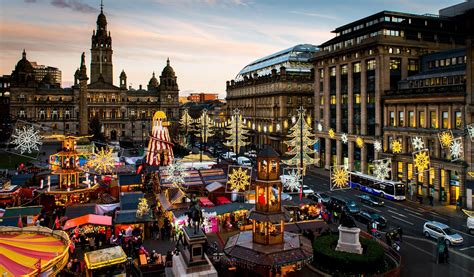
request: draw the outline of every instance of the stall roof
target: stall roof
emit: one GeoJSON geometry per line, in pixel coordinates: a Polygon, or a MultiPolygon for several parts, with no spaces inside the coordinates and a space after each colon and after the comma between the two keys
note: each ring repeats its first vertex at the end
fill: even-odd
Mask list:
{"type": "Polygon", "coordinates": [[[212,202],[206,197],[201,197],[200,196],[199,201],[203,207],[211,207],[215,206],[213,202],[212,202]]]}
{"type": "Polygon", "coordinates": [[[139,199],[144,197],[144,193],[140,192],[122,192],[120,195],[120,208],[122,211],[127,210],[136,210],[137,207],[139,202],[139,199]]]}
{"type": "Polygon", "coordinates": [[[228,204],[232,203],[227,197],[223,196],[220,196],[216,198],[216,200],[219,206],[220,205],[228,204]]]}
{"type": "Polygon", "coordinates": [[[123,263],[127,261],[127,256],[123,250],[121,246],[116,246],[114,247],[106,248],[94,251],[88,252],[84,254],[84,258],[86,265],[88,269],[95,269],[113,265],[123,263]]]}
{"type": "Polygon", "coordinates": [[[97,205],[93,203],[89,203],[87,204],[80,204],[66,207],[65,215],[68,219],[72,219],[80,217],[86,215],[91,214],[95,214],[96,206],[97,205]]]}
{"type": "Polygon", "coordinates": [[[118,182],[119,186],[124,186],[141,184],[141,176],[136,174],[124,174],[118,176],[118,182]]]}
{"type": "Polygon", "coordinates": [[[78,217],[67,221],[64,226],[63,229],[65,230],[86,224],[100,225],[107,226],[111,226],[112,224],[112,217],[108,216],[97,215],[93,214],[78,217]]]}
{"type": "Polygon", "coordinates": [[[42,206],[29,206],[27,207],[18,207],[8,208],[6,209],[2,218],[0,218],[0,226],[17,226],[20,215],[23,217],[30,216],[35,216],[41,213],[42,206]]]}
{"type": "Polygon", "coordinates": [[[148,222],[153,221],[151,214],[149,214],[139,219],[136,215],[136,210],[122,210],[117,212],[115,220],[115,224],[122,224],[137,223],[148,222]]]}
{"type": "Polygon", "coordinates": [[[209,192],[213,192],[217,190],[217,189],[224,188],[224,185],[222,183],[218,182],[213,182],[211,183],[206,186],[206,190],[209,192]]]}
{"type": "Polygon", "coordinates": [[[242,203],[229,203],[231,204],[226,204],[208,208],[204,208],[204,211],[208,213],[212,213],[214,212],[218,215],[220,215],[240,210],[250,210],[253,206],[254,208],[254,204],[242,203]]]}

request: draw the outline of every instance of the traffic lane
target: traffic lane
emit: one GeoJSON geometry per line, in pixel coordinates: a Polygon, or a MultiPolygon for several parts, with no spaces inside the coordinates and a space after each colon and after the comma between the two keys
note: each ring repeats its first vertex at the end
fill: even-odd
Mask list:
{"type": "MultiPolygon", "coordinates": [[[[462,235],[465,240],[465,244],[469,246],[474,244],[474,236],[467,233],[466,222],[460,219],[444,216],[432,211],[428,211],[420,207],[416,209],[407,205],[402,202],[391,201],[385,199],[385,208],[393,211],[392,212],[391,216],[395,216],[398,221],[407,223],[403,215],[408,213],[411,216],[420,220],[424,223],[427,221],[437,221],[449,226],[462,235]],[[399,214],[393,215],[394,212],[399,214]]],[[[305,176],[304,183],[309,186],[314,190],[318,192],[325,192],[329,195],[335,195],[347,200],[357,200],[358,196],[365,193],[353,189],[330,191],[329,188],[329,178],[324,178],[317,175],[309,175],[305,176]]],[[[407,225],[412,225],[413,221],[408,221],[407,225]]]]}

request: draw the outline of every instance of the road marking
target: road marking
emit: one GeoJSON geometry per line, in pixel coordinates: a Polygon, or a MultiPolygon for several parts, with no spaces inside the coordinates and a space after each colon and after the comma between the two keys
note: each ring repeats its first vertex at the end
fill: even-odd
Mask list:
{"type": "Polygon", "coordinates": [[[374,208],[370,206],[364,205],[363,206],[365,207],[376,211],[380,213],[384,213],[382,211],[374,208]]]}
{"type": "Polygon", "coordinates": [[[393,216],[391,217],[404,222],[411,225],[414,225],[414,223],[408,221],[397,217],[395,216],[393,216]]]}
{"type": "Polygon", "coordinates": [[[398,209],[388,206],[386,206],[387,208],[394,211],[398,211],[398,209]]]}
{"type": "MultiPolygon", "coordinates": [[[[406,238],[413,239],[415,240],[428,242],[434,245],[438,244],[432,240],[427,239],[425,238],[421,238],[408,235],[404,235],[403,237],[404,239],[406,238]]],[[[453,253],[467,259],[474,261],[474,258],[461,252],[460,252],[456,249],[452,247],[448,248],[451,249],[451,253],[453,253]]],[[[405,243],[405,239],[404,242],[402,243],[405,243]]]]}
{"type": "Polygon", "coordinates": [[[462,251],[467,250],[473,248],[474,248],[474,246],[468,246],[470,247],[465,247],[458,250],[462,251]]]}
{"type": "Polygon", "coordinates": [[[433,212],[430,212],[432,216],[439,218],[443,220],[447,221],[449,220],[445,218],[440,216],[437,214],[433,212]]]}
{"type": "Polygon", "coordinates": [[[473,237],[474,237],[474,236],[459,230],[455,229],[452,229],[455,231],[459,233],[461,233],[468,236],[473,237]]]}
{"type": "Polygon", "coordinates": [[[404,210],[409,212],[412,213],[416,214],[420,216],[424,216],[422,214],[414,211],[410,209],[405,208],[404,210]]]}
{"type": "Polygon", "coordinates": [[[429,219],[418,216],[411,214],[410,213],[411,216],[422,220],[424,222],[431,221],[429,219]]]}
{"type": "Polygon", "coordinates": [[[406,218],[408,217],[404,215],[393,211],[391,210],[387,211],[394,214],[395,214],[402,217],[406,218]]]}

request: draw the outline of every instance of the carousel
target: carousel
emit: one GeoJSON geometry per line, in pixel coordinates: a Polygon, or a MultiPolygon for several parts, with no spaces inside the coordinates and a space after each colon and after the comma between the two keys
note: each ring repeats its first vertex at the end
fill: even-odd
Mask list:
{"type": "MultiPolygon", "coordinates": [[[[68,205],[74,203],[84,203],[89,201],[91,193],[93,193],[98,187],[97,180],[95,177],[93,181],[89,180],[88,174],[85,175],[85,180],[81,182],[80,175],[83,171],[83,169],[79,161],[79,154],[76,149],[78,140],[90,137],[91,136],[81,136],[83,137],[70,136],[56,135],[51,137],[62,141],[62,147],[61,151],[50,156],[49,162],[53,175],[58,175],[58,182],[57,186],[52,186],[50,175],[48,177],[46,190],[43,192],[47,195],[54,195],[57,205],[68,205]]],[[[43,188],[43,184],[41,184],[41,188],[43,188]]]]}
{"type": "Polygon", "coordinates": [[[157,111],[154,115],[152,121],[152,130],[149,139],[148,149],[147,150],[146,161],[148,165],[159,166],[165,166],[170,165],[173,161],[174,157],[173,150],[173,144],[171,141],[168,129],[169,124],[166,120],[166,114],[161,111],[157,111]]]}
{"type": "Polygon", "coordinates": [[[224,250],[230,267],[246,272],[250,271],[261,276],[287,275],[300,269],[312,260],[312,248],[309,242],[304,244],[299,234],[285,232],[285,223],[288,219],[286,215],[282,210],[281,201],[281,196],[282,186],[279,179],[280,165],[279,155],[270,147],[268,146],[259,153],[257,160],[257,172],[256,189],[258,196],[255,206],[250,212],[249,219],[252,223],[252,231],[243,231],[229,238],[225,245],[224,250]]]}
{"type": "Polygon", "coordinates": [[[43,227],[27,227],[23,228],[11,227],[0,227],[0,276],[54,276],[62,270],[67,263],[69,255],[68,253],[70,241],[68,235],[62,231],[56,231],[43,227]]]}

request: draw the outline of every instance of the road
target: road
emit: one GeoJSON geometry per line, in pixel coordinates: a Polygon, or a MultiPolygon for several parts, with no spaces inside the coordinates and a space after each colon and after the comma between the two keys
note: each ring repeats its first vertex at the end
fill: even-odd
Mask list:
{"type": "MultiPolygon", "coordinates": [[[[465,219],[454,217],[450,217],[412,205],[408,205],[407,201],[397,202],[388,200],[384,200],[385,204],[383,207],[374,207],[358,202],[361,209],[373,210],[382,215],[387,219],[388,223],[387,229],[400,226],[403,230],[403,241],[401,245],[401,251],[403,262],[402,276],[474,276],[474,236],[467,233],[465,219]],[[425,238],[422,232],[424,223],[431,220],[437,221],[448,225],[462,235],[464,239],[463,245],[450,248],[450,264],[436,264],[434,259],[436,245],[434,240],[425,238]]],[[[324,192],[331,196],[335,196],[347,200],[353,200],[357,201],[357,196],[363,193],[353,189],[333,191],[329,191],[329,177],[317,175],[308,175],[304,177],[304,184],[307,185],[317,192],[324,192]]],[[[366,230],[366,226],[361,224],[359,227],[363,230],[366,230]]]]}

